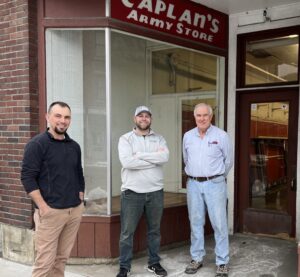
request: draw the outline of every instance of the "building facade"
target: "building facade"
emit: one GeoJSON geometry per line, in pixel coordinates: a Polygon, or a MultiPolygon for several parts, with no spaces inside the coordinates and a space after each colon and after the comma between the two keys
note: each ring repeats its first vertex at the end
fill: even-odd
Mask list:
{"type": "MultiPolygon", "coordinates": [[[[71,104],[73,118],[69,134],[81,144],[86,185],[86,208],[72,256],[79,258],[101,259],[117,257],[120,226],[120,166],[116,149],[119,137],[133,127],[132,119],[135,106],[148,104],[153,112],[153,128],[166,138],[170,151],[170,161],[165,167],[165,206],[162,224],[162,246],[189,240],[189,226],[185,194],[186,177],[183,170],[181,142],[183,133],[194,126],[193,108],[196,103],[207,102],[214,108],[214,124],[228,131],[235,144],[235,165],[228,178],[229,197],[228,214],[230,232],[246,232],[278,235],[299,239],[300,232],[297,184],[300,154],[298,150],[299,60],[300,3],[232,14],[227,14],[192,1],[167,0],[163,1],[48,0],[38,1],[5,1],[0,7],[1,20],[0,69],[1,74],[0,95],[1,156],[0,171],[0,219],[4,257],[31,264],[33,257],[33,207],[20,182],[20,167],[25,144],[34,135],[45,130],[46,124],[44,115],[47,107],[52,101],[61,100],[71,104]]],[[[135,252],[145,249],[145,223],[142,219],[135,238],[135,252]]]]}

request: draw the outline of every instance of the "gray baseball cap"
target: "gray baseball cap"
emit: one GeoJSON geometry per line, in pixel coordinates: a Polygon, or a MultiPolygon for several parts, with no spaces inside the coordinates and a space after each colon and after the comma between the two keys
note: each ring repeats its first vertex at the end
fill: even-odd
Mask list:
{"type": "Polygon", "coordinates": [[[151,111],[148,107],[144,106],[140,106],[136,108],[134,116],[136,116],[143,112],[147,112],[151,117],[152,113],[151,111]]]}

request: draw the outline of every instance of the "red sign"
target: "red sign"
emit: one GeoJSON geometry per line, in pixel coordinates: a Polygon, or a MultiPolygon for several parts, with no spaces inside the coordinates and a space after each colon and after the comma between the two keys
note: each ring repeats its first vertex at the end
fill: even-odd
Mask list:
{"type": "Polygon", "coordinates": [[[227,15],[194,2],[190,0],[111,0],[111,16],[116,19],[141,26],[177,36],[190,40],[208,44],[222,48],[227,48],[228,15],[227,15]]]}

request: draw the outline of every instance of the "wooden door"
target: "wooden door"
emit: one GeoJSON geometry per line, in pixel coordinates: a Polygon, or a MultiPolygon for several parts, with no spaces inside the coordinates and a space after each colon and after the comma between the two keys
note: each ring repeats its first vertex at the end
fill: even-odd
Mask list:
{"type": "Polygon", "coordinates": [[[298,89],[281,89],[277,90],[240,92],[238,96],[237,109],[238,120],[237,129],[237,159],[236,192],[237,214],[236,229],[241,232],[260,233],[271,235],[283,235],[291,237],[295,236],[296,178],[298,118],[298,89]]]}

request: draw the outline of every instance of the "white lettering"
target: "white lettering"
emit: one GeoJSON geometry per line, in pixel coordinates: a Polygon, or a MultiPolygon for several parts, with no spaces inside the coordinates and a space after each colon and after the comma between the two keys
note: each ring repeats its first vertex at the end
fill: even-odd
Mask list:
{"type": "Polygon", "coordinates": [[[177,18],[174,14],[176,8],[176,4],[170,4],[163,0],[156,0],[155,2],[152,0],[138,0],[139,5],[132,0],[121,0],[123,5],[131,9],[126,18],[133,21],[139,22],[143,24],[148,24],[153,27],[169,31],[176,27],[175,32],[178,34],[186,36],[191,38],[209,42],[213,42],[215,36],[209,32],[218,33],[220,29],[220,21],[209,14],[206,15],[198,13],[185,9],[182,14],[178,17],[178,21],[176,22],[177,18]],[[153,14],[160,15],[159,18],[149,16],[148,13],[153,14]],[[146,14],[141,14],[144,9],[146,14]],[[201,32],[203,28],[205,31],[201,32]]]}
{"type": "Polygon", "coordinates": [[[158,14],[159,15],[161,11],[166,11],[166,5],[163,1],[159,0],[157,0],[157,2],[155,8],[155,14],[158,14]]]}
{"type": "Polygon", "coordinates": [[[172,28],[173,24],[174,23],[168,22],[166,22],[166,29],[169,30],[172,28]]]}
{"type": "Polygon", "coordinates": [[[173,24],[172,22],[169,22],[158,19],[157,18],[149,17],[146,15],[142,15],[144,14],[138,15],[138,14],[137,10],[132,10],[128,16],[127,15],[127,19],[131,19],[138,22],[148,24],[155,27],[163,29],[163,28],[167,28],[165,29],[169,30],[172,28],[173,24]]]}
{"type": "Polygon", "coordinates": [[[220,24],[219,20],[215,19],[213,19],[212,22],[212,28],[210,28],[210,31],[214,33],[217,33],[219,30],[219,22],[220,24]]]}
{"type": "Polygon", "coordinates": [[[148,16],[142,15],[140,15],[139,22],[148,24],[148,16]]]}
{"type": "Polygon", "coordinates": [[[134,4],[127,0],[122,0],[123,5],[129,8],[132,8],[134,4]]]}
{"type": "Polygon", "coordinates": [[[203,40],[207,40],[207,34],[205,33],[200,33],[200,34],[199,38],[203,40]]]}
{"type": "Polygon", "coordinates": [[[206,20],[206,16],[204,15],[200,15],[202,14],[195,13],[193,24],[194,26],[198,26],[198,23],[200,28],[204,28],[204,27],[206,20]],[[201,21],[200,25],[199,23],[199,18],[201,21]]]}
{"type": "Polygon", "coordinates": [[[172,19],[176,19],[176,16],[173,15],[174,7],[174,5],[173,4],[169,4],[168,10],[167,13],[167,17],[172,19]]]}
{"type": "Polygon", "coordinates": [[[178,21],[181,21],[179,22],[183,21],[188,22],[186,23],[191,24],[191,12],[189,10],[185,10],[180,17],[178,21]]]}
{"type": "Polygon", "coordinates": [[[136,21],[138,21],[138,17],[137,12],[136,10],[132,10],[127,17],[127,19],[132,19],[136,21]]]}
{"type": "Polygon", "coordinates": [[[150,0],[143,0],[138,6],[139,9],[144,9],[144,8],[148,10],[149,12],[153,12],[152,1],[150,0]]]}
{"type": "Polygon", "coordinates": [[[192,36],[195,38],[199,37],[199,31],[197,30],[193,30],[192,32],[192,36]]]}
{"type": "Polygon", "coordinates": [[[150,20],[150,25],[152,25],[156,27],[163,28],[164,28],[164,21],[158,19],[152,18],[150,20]]]}
{"type": "Polygon", "coordinates": [[[178,34],[182,34],[187,36],[191,36],[196,39],[204,40],[206,41],[213,42],[213,36],[211,35],[209,35],[203,32],[198,31],[200,30],[193,29],[193,30],[184,26],[182,23],[178,23],[176,26],[176,31],[178,34]]]}
{"type": "Polygon", "coordinates": [[[185,33],[183,34],[188,35],[189,35],[189,34],[191,30],[190,28],[185,28],[185,33]]]}
{"type": "Polygon", "coordinates": [[[183,34],[183,24],[182,23],[178,23],[177,26],[176,32],[179,34],[183,34]]]}

